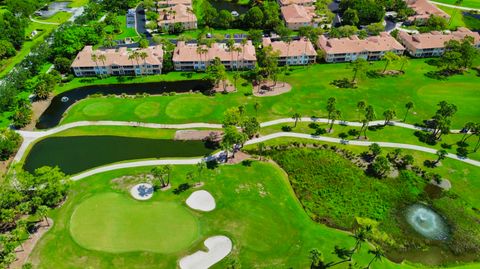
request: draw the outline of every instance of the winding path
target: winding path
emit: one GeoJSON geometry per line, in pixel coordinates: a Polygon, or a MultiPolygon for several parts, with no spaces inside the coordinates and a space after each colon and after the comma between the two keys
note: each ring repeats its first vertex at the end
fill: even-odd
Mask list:
{"type": "MultiPolygon", "coordinates": [[[[386,142],[364,141],[350,140],[321,136],[316,136],[308,134],[287,132],[278,132],[250,140],[245,143],[245,145],[251,145],[273,139],[286,137],[289,138],[296,138],[309,139],[333,143],[337,143],[345,145],[361,146],[365,146],[367,147],[374,143],[376,143],[382,147],[391,148],[398,148],[414,150],[429,153],[435,154],[437,150],[431,148],[420,146],[407,144],[386,142]]],[[[168,164],[175,165],[194,165],[206,159],[202,158],[189,158],[187,159],[171,159],[151,160],[120,163],[100,167],[72,176],[71,179],[75,181],[100,173],[106,172],[119,169],[138,167],[149,166],[164,165],[168,164]]],[[[446,157],[467,163],[475,166],[480,167],[480,161],[478,161],[466,158],[462,158],[454,154],[448,153],[446,157]]],[[[207,160],[213,159],[222,153],[221,152],[209,157],[207,160]]]]}
{"type": "MultiPolygon", "coordinates": [[[[109,121],[80,121],[66,124],[44,131],[17,131],[23,138],[23,142],[16,155],[14,161],[20,161],[23,157],[29,147],[37,140],[72,128],[84,126],[124,126],[139,127],[161,129],[176,129],[203,128],[218,129],[222,128],[222,124],[198,123],[175,124],[140,123],[136,122],[109,121]]],[[[383,147],[400,148],[425,152],[435,154],[437,150],[432,148],[415,145],[399,143],[349,140],[323,136],[316,136],[302,133],[284,132],[278,132],[247,141],[244,145],[249,145],[262,142],[273,139],[285,137],[309,139],[327,142],[358,146],[367,146],[376,143],[383,147]]],[[[177,165],[192,165],[202,161],[202,158],[192,158],[188,159],[170,159],[139,161],[120,163],[105,166],[93,169],[73,176],[71,180],[78,180],[95,174],[119,169],[146,166],[164,165],[168,164],[177,165]]],[[[291,118],[285,118],[261,123],[260,126],[265,127],[286,123],[293,123],[295,120],[291,118]]],[[[415,130],[429,130],[431,129],[416,126],[400,122],[392,122],[388,125],[415,130]]],[[[480,162],[475,160],[460,157],[454,154],[449,153],[447,157],[480,167],[480,162]]],[[[313,122],[326,123],[329,121],[324,118],[308,118],[306,117],[299,120],[306,122],[313,122]]],[[[339,121],[336,124],[359,127],[363,124],[358,122],[339,121]]],[[[384,121],[372,121],[369,126],[380,126],[384,124],[384,121]]],[[[459,133],[461,130],[452,130],[452,133],[459,133]]],[[[209,158],[215,158],[215,155],[209,158]]]]}

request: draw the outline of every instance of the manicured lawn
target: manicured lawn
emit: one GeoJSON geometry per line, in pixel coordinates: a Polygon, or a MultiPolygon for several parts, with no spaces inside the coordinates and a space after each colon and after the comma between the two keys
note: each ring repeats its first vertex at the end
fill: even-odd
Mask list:
{"type": "Polygon", "coordinates": [[[480,28],[480,19],[475,18],[471,16],[465,15],[462,13],[465,12],[465,11],[452,8],[443,6],[437,6],[441,9],[447,13],[451,16],[453,16],[450,23],[450,28],[454,29],[457,27],[466,27],[472,30],[479,30],[480,28]]]}
{"type": "MultiPolygon", "coordinates": [[[[480,2],[477,0],[464,0],[462,4],[460,5],[463,7],[467,7],[480,9],[480,2]]],[[[435,2],[439,2],[448,4],[453,5],[455,5],[456,0],[435,0],[435,2]]],[[[441,7],[440,5],[439,7],[441,7]]]]}
{"type": "Polygon", "coordinates": [[[121,34],[115,35],[114,39],[124,39],[128,37],[138,37],[138,35],[135,29],[136,28],[128,28],[126,24],[126,16],[124,15],[119,15],[118,14],[117,19],[120,23],[121,34]]]}
{"type": "Polygon", "coordinates": [[[190,246],[197,238],[198,229],[195,216],[179,203],[158,201],[151,203],[146,203],[135,201],[127,196],[112,192],[106,193],[94,196],[80,203],[73,212],[70,222],[70,232],[74,241],[86,249],[117,253],[123,252],[144,251],[160,253],[170,253],[180,251],[190,246]]]}
{"type": "MultiPolygon", "coordinates": [[[[334,246],[353,246],[354,241],[348,234],[313,222],[304,211],[294,195],[283,172],[272,164],[254,162],[249,168],[241,165],[222,166],[215,170],[207,170],[201,178],[205,185],[201,188],[210,192],[216,199],[217,207],[214,211],[206,213],[194,212],[187,208],[199,221],[197,240],[187,248],[169,254],[149,252],[141,252],[111,253],[102,251],[94,251],[84,248],[76,243],[71,233],[72,217],[76,208],[87,201],[113,192],[127,203],[129,196],[126,190],[119,190],[111,180],[126,175],[149,171],[150,168],[144,168],[121,170],[97,175],[73,184],[71,193],[63,206],[52,213],[55,224],[51,231],[44,236],[38,244],[30,257],[33,263],[38,264],[38,268],[133,268],[175,268],[178,260],[185,255],[201,249],[204,240],[210,236],[223,234],[232,239],[234,246],[233,254],[212,268],[226,268],[228,262],[234,259],[240,263],[242,268],[305,268],[309,265],[308,251],[315,246],[322,251],[326,260],[335,260],[332,250],[334,246]]],[[[152,199],[134,208],[144,209],[143,205],[154,205],[158,203],[175,203],[185,208],[184,201],[193,190],[188,190],[178,195],[173,194],[172,190],[186,182],[185,176],[188,171],[195,171],[195,167],[183,166],[176,166],[173,171],[172,180],[173,188],[167,191],[156,193],[152,199]]],[[[398,268],[399,266],[384,260],[373,265],[373,268],[398,268]]],[[[365,254],[367,246],[355,260],[363,264],[367,263],[370,257],[365,254]]],[[[135,241],[162,239],[146,230],[143,235],[153,239],[131,238],[135,241]]],[[[163,231],[174,234],[177,228],[163,231]]],[[[162,225],[161,220],[157,220],[156,225],[162,225]]],[[[406,265],[401,268],[413,268],[406,265]]]]}
{"type": "MultiPolygon", "coordinates": [[[[356,110],[357,101],[364,100],[375,107],[378,120],[386,109],[394,109],[401,120],[405,111],[404,104],[412,100],[415,104],[414,112],[406,120],[410,123],[420,123],[425,119],[429,119],[437,110],[436,104],[443,100],[453,103],[459,108],[452,121],[452,128],[460,128],[468,121],[476,121],[480,112],[476,87],[480,79],[473,70],[464,75],[451,77],[446,80],[440,81],[425,76],[426,72],[437,69],[426,64],[424,59],[411,60],[405,75],[400,77],[372,78],[361,79],[358,89],[340,89],[329,84],[332,80],[352,76],[346,64],[320,64],[302,68],[296,68],[286,76],[280,75],[280,80],[284,79],[293,86],[292,91],[282,95],[270,97],[255,97],[250,95],[252,86],[242,79],[238,83],[238,92],[229,94],[218,94],[213,97],[196,94],[184,94],[172,96],[154,96],[136,99],[107,98],[109,99],[90,98],[79,102],[68,111],[63,123],[92,119],[83,109],[100,100],[112,103],[115,109],[96,119],[134,121],[142,121],[167,123],[204,122],[220,123],[223,118],[223,114],[226,109],[234,106],[245,105],[249,115],[256,115],[253,107],[256,102],[261,103],[257,119],[264,121],[291,116],[297,112],[304,116],[326,117],[325,107],[327,99],[334,96],[337,100],[337,107],[341,110],[344,120],[357,121],[361,119],[361,115],[356,110]],[[146,102],[157,103],[159,112],[155,117],[143,118],[134,113],[136,108],[146,102]],[[460,89],[463,94],[458,94],[460,89]]],[[[152,77],[137,78],[131,81],[163,79],[181,79],[183,73],[170,73],[170,74],[152,77]]],[[[71,83],[58,88],[60,92],[81,85],[82,79],[76,79],[71,83]]],[[[108,78],[103,81],[93,80],[82,85],[99,83],[112,83],[121,79],[117,78],[108,78]]],[[[383,61],[371,64],[372,69],[382,69],[383,61]]],[[[194,74],[197,79],[204,74],[194,74]]]]}

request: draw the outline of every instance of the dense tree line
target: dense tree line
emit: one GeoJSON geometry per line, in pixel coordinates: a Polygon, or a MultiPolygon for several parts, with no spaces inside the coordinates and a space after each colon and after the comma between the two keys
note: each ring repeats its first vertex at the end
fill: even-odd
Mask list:
{"type": "Polygon", "coordinates": [[[232,16],[230,12],[226,10],[217,11],[208,1],[204,1],[202,5],[203,19],[203,24],[209,27],[221,29],[237,28],[244,29],[255,29],[274,30],[283,25],[283,22],[280,18],[280,7],[275,1],[267,1],[260,3],[253,4],[247,12],[241,15],[236,18],[232,16]]]}
{"type": "Polygon", "coordinates": [[[68,177],[57,168],[43,167],[36,170],[33,174],[17,169],[6,177],[4,182],[1,186],[0,193],[0,268],[8,268],[8,265],[15,260],[15,250],[19,245],[22,249],[22,242],[30,237],[30,233],[34,232],[39,222],[45,219],[48,226],[50,224],[46,218],[49,209],[57,206],[64,200],[68,190],[69,184],[68,177]]]}

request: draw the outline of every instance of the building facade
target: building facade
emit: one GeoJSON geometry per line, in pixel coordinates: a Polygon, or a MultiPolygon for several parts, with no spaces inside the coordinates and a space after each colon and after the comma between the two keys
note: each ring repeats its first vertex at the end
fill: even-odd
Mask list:
{"type": "Polygon", "coordinates": [[[174,26],[176,23],[180,23],[183,27],[184,31],[185,30],[197,29],[197,18],[191,6],[189,6],[182,4],[177,4],[175,5],[158,9],[159,16],[158,19],[158,24],[161,29],[167,30],[174,26]]]}
{"type": "Polygon", "coordinates": [[[415,14],[409,17],[408,18],[407,22],[412,23],[423,24],[433,15],[441,17],[449,21],[450,16],[445,12],[433,4],[426,0],[406,0],[408,6],[414,10],[415,14]]]}
{"type": "Polygon", "coordinates": [[[93,76],[97,76],[112,75],[116,76],[131,75],[142,75],[161,74],[163,63],[163,51],[161,46],[157,45],[142,49],[128,50],[124,47],[117,49],[105,49],[95,50],[90,46],[85,46],[83,50],[78,53],[71,66],[71,67],[76,77],[93,76]]]}
{"type": "Polygon", "coordinates": [[[432,57],[441,56],[445,51],[445,43],[451,40],[461,40],[468,36],[472,37],[474,41],[474,46],[480,49],[480,36],[477,32],[473,32],[466,28],[461,27],[456,30],[458,31],[444,33],[437,31],[433,31],[428,33],[410,34],[400,31],[398,37],[400,41],[406,48],[409,54],[414,57],[432,57]]]}
{"type": "Polygon", "coordinates": [[[290,42],[278,41],[273,41],[269,38],[263,38],[263,46],[271,46],[274,51],[278,51],[280,55],[279,56],[278,61],[279,65],[305,65],[310,64],[315,62],[317,54],[313,45],[308,39],[303,38],[299,40],[294,40],[290,42]]]}
{"type": "Polygon", "coordinates": [[[325,18],[320,16],[315,13],[315,6],[306,6],[294,4],[289,5],[281,7],[281,13],[287,27],[292,30],[297,30],[301,27],[309,26],[314,27],[318,27],[325,18]]]}
{"type": "Polygon", "coordinates": [[[175,70],[180,71],[205,71],[208,66],[213,62],[215,58],[219,58],[224,66],[229,70],[234,70],[253,69],[256,65],[257,60],[254,47],[250,41],[243,45],[236,43],[231,51],[225,43],[213,43],[210,47],[205,45],[199,45],[195,43],[186,43],[183,41],[179,41],[174,51],[172,58],[175,70]]]}
{"type": "Polygon", "coordinates": [[[394,38],[384,31],[378,36],[372,36],[362,40],[357,37],[359,36],[352,36],[348,38],[330,38],[330,39],[323,35],[319,37],[317,44],[323,52],[325,61],[330,63],[341,62],[348,62],[353,61],[359,58],[362,58],[369,61],[381,59],[385,54],[385,53],[390,51],[398,55],[403,55],[405,48],[394,38]]]}

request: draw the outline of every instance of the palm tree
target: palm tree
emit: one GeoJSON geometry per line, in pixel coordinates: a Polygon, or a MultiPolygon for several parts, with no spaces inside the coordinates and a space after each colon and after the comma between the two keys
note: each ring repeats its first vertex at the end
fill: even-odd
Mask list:
{"type": "Polygon", "coordinates": [[[476,133],[480,127],[480,125],[479,123],[467,122],[461,131],[465,133],[464,134],[462,138],[459,142],[460,144],[464,144],[468,138],[476,133]]]}
{"type": "Polygon", "coordinates": [[[226,45],[229,51],[231,56],[231,60],[230,65],[231,70],[233,70],[233,55],[235,42],[232,36],[229,40],[228,38],[226,45]]]}
{"type": "Polygon", "coordinates": [[[40,218],[44,218],[44,219],[47,224],[47,226],[50,226],[47,216],[50,209],[50,208],[44,205],[42,205],[38,207],[36,213],[40,218]]]}
{"type": "Polygon", "coordinates": [[[328,120],[330,121],[332,114],[332,113],[336,111],[336,99],[334,97],[330,97],[327,101],[327,105],[326,107],[328,114],[328,120]]]}
{"type": "MultiPolygon", "coordinates": [[[[99,59],[102,63],[104,68],[106,68],[105,64],[106,60],[106,58],[105,54],[102,54],[98,56],[98,61],[99,59]]],[[[102,71],[102,75],[103,77],[103,73],[102,71]]]]}
{"type": "Polygon", "coordinates": [[[443,149],[436,151],[437,159],[435,162],[435,166],[436,165],[442,160],[445,159],[446,155],[448,154],[446,150],[443,149]]]}
{"type": "Polygon", "coordinates": [[[369,269],[371,265],[374,261],[381,261],[381,260],[384,256],[384,252],[379,248],[377,247],[373,250],[369,250],[368,252],[369,254],[373,254],[375,256],[370,261],[367,266],[366,269],[369,269]]]}
{"type": "Polygon", "coordinates": [[[360,134],[362,131],[363,129],[365,139],[368,139],[366,133],[370,121],[372,121],[375,117],[375,112],[373,108],[374,107],[370,105],[366,107],[365,116],[364,120],[362,122],[362,127],[360,130],[360,134]]]}
{"type": "Polygon", "coordinates": [[[98,58],[96,54],[92,54],[91,57],[91,59],[95,64],[98,71],[98,58]]]}
{"type": "Polygon", "coordinates": [[[403,72],[404,67],[409,63],[409,58],[407,56],[403,55],[399,56],[399,59],[398,59],[401,64],[401,66],[399,71],[403,72]]]}
{"type": "Polygon", "coordinates": [[[409,111],[413,108],[414,108],[414,103],[410,101],[409,102],[405,104],[406,109],[407,109],[405,114],[403,122],[405,122],[409,111]]]}
{"type": "Polygon", "coordinates": [[[139,53],[139,57],[144,61],[142,74],[144,73],[143,71],[145,71],[146,67],[146,60],[148,57],[148,53],[144,51],[142,51],[139,53]]]}
{"type": "Polygon", "coordinates": [[[202,161],[198,162],[196,166],[197,166],[198,177],[200,178],[202,174],[202,173],[206,167],[206,164],[204,160],[200,160],[202,161]]]}
{"type": "Polygon", "coordinates": [[[159,166],[151,169],[151,174],[158,180],[154,182],[160,182],[160,184],[162,188],[166,186],[164,177],[165,173],[164,168],[159,166]]]}
{"type": "Polygon", "coordinates": [[[317,249],[312,249],[310,252],[310,253],[309,257],[311,261],[311,265],[310,268],[321,268],[321,267],[323,264],[323,256],[321,252],[317,249]]]}
{"type": "Polygon", "coordinates": [[[173,168],[171,165],[166,165],[164,168],[164,172],[166,176],[167,180],[166,184],[167,186],[170,185],[170,181],[171,175],[173,168]]]}
{"type": "Polygon", "coordinates": [[[225,152],[226,159],[227,161],[229,157],[229,153],[228,152],[231,147],[232,146],[228,140],[222,140],[221,145],[222,150],[225,152]]]}
{"type": "Polygon", "coordinates": [[[138,56],[137,57],[137,52],[135,51],[129,51],[128,54],[128,59],[132,61],[132,67],[133,65],[135,76],[136,74],[135,68],[134,61],[138,56]]]}
{"type": "MultiPolygon", "coordinates": [[[[364,110],[366,106],[366,102],[362,100],[358,102],[357,103],[357,109],[358,111],[362,111],[364,110]]],[[[357,115],[358,117],[358,112],[357,115]]]]}
{"type": "Polygon", "coordinates": [[[384,111],[383,115],[385,119],[384,125],[386,126],[396,115],[396,113],[393,109],[389,109],[385,111],[384,111]]]}
{"type": "Polygon", "coordinates": [[[260,159],[261,161],[262,159],[262,157],[264,152],[266,148],[265,143],[262,142],[258,144],[257,147],[258,152],[260,159]]]}
{"type": "Polygon", "coordinates": [[[298,113],[294,113],[292,116],[292,120],[293,118],[295,122],[294,124],[294,128],[296,127],[298,122],[301,118],[301,115],[298,113]]]}
{"type": "Polygon", "coordinates": [[[353,71],[354,73],[351,81],[352,81],[353,84],[356,80],[358,73],[363,73],[366,71],[368,63],[367,60],[366,60],[362,58],[358,58],[350,63],[349,66],[353,71]]]}
{"type": "Polygon", "coordinates": [[[355,244],[352,250],[352,254],[353,253],[360,249],[362,244],[366,242],[368,236],[371,231],[372,227],[368,225],[364,227],[362,227],[359,229],[355,230],[355,232],[352,236],[355,240],[355,244]]]}
{"type": "Polygon", "coordinates": [[[393,52],[391,51],[387,51],[383,57],[382,57],[385,61],[386,63],[383,72],[384,74],[386,71],[388,66],[393,62],[399,59],[399,56],[393,52]]]}
{"type": "Polygon", "coordinates": [[[259,110],[261,106],[260,103],[256,102],[255,101],[254,108],[254,109],[256,113],[256,117],[258,117],[258,110],[259,110]]]}
{"type": "Polygon", "coordinates": [[[242,47],[242,53],[243,51],[242,60],[242,69],[246,67],[244,66],[245,54],[245,47],[248,41],[246,38],[243,38],[240,43],[242,47]]]}
{"type": "Polygon", "coordinates": [[[335,110],[331,115],[331,121],[329,129],[329,134],[332,131],[333,125],[336,119],[342,118],[341,117],[341,111],[337,110],[335,110]]]}

